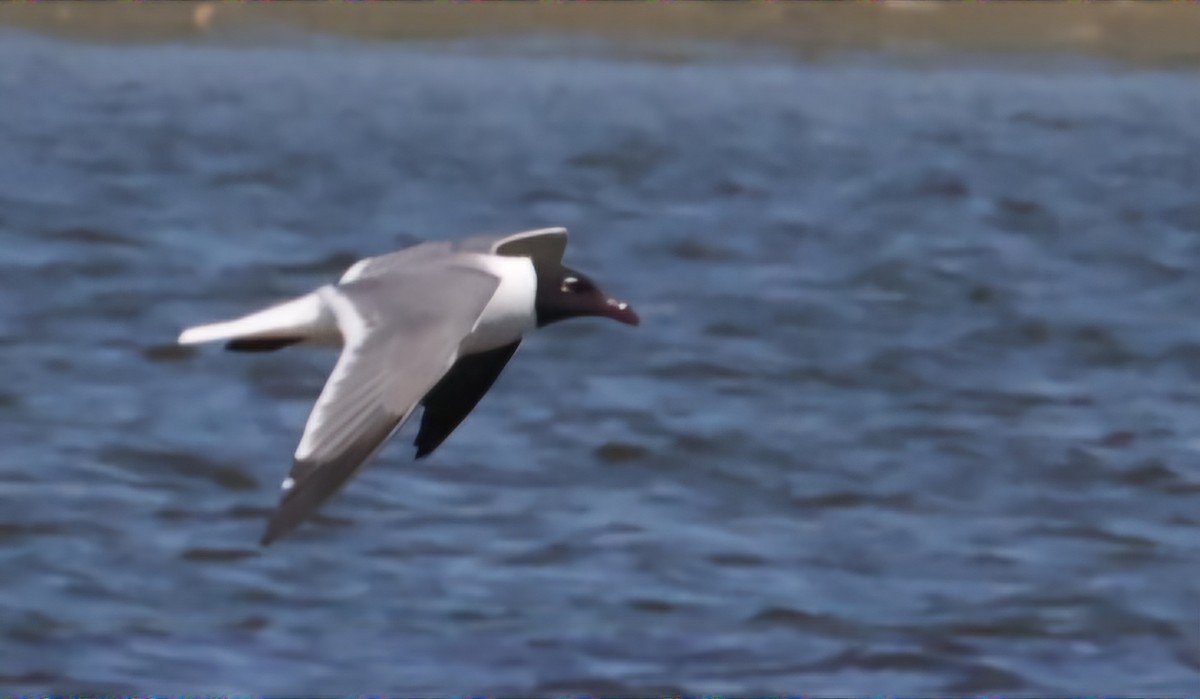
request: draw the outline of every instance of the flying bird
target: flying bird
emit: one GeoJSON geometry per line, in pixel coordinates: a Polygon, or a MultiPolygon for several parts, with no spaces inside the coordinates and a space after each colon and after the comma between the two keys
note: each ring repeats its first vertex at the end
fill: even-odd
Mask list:
{"type": "Polygon", "coordinates": [[[223,340],[228,351],[267,352],[300,343],[341,346],[341,354],[308,418],[277,508],[268,523],[260,543],[266,545],[296,528],[344,485],[420,405],[424,409],[415,443],[417,459],[428,455],[440,445],[476,405],[512,357],[526,332],[569,318],[598,315],[636,326],[640,320],[630,306],[607,295],[587,276],[562,264],[568,235],[564,228],[544,228],[501,237],[483,235],[458,242],[429,242],[357,262],[336,283],[241,318],[184,329],[177,341],[184,346],[223,340]]]}

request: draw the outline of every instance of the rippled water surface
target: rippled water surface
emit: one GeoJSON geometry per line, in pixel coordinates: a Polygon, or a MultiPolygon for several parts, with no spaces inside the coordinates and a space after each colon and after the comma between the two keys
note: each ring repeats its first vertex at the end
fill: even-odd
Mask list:
{"type": "Polygon", "coordinates": [[[0,37],[0,686],[5,692],[494,693],[971,693],[1186,692],[1200,686],[1200,85],[1198,76],[1076,64],[915,68],[861,60],[813,64],[724,50],[675,60],[497,44],[81,45],[6,33],[0,37]],[[533,336],[476,411],[430,460],[411,461],[411,427],[311,523],[269,549],[255,545],[311,405],[336,357],[316,348],[253,356],[170,346],[182,326],[242,313],[333,280],[355,259],[422,240],[548,225],[572,229],[568,260],[635,304],[643,326],[577,320],[533,336]]]}

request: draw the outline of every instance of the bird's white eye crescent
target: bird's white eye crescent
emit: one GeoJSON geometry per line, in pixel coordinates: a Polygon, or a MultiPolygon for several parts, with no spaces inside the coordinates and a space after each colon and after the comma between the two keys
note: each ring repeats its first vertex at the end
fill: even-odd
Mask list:
{"type": "Polygon", "coordinates": [[[564,277],[561,287],[561,291],[565,293],[571,292],[574,288],[578,281],[578,279],[572,276],[564,277]]]}

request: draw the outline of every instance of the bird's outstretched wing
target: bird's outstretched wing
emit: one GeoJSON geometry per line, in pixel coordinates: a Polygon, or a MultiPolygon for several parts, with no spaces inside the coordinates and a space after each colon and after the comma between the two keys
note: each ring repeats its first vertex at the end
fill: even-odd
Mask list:
{"type": "Polygon", "coordinates": [[[425,397],[420,429],[414,443],[417,448],[416,458],[423,458],[439,446],[474,408],[485,393],[489,390],[520,344],[519,340],[508,345],[484,352],[469,355],[458,359],[450,370],[425,397]]]}
{"type": "Polygon", "coordinates": [[[481,269],[451,262],[432,263],[425,270],[398,275],[372,276],[336,286],[326,286],[318,292],[333,311],[344,340],[343,350],[306,424],[281,500],[261,539],[265,545],[294,529],[343,486],[409,416],[426,395],[454,365],[460,341],[468,335],[498,286],[499,279],[481,269]]]}
{"type": "Polygon", "coordinates": [[[560,263],[565,253],[567,242],[567,229],[559,227],[520,232],[497,239],[492,246],[492,252],[497,255],[512,256],[524,256],[550,263],[560,263]]]}
{"type": "Polygon", "coordinates": [[[363,259],[351,266],[339,281],[344,284],[357,280],[413,269],[423,264],[461,252],[500,255],[510,257],[529,257],[536,262],[555,263],[561,262],[567,243],[567,229],[555,227],[520,232],[501,236],[493,235],[479,235],[460,241],[430,241],[397,251],[363,259]]]}

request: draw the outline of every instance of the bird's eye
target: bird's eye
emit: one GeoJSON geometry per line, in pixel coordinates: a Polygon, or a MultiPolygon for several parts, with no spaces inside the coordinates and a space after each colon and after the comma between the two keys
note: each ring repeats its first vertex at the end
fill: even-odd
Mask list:
{"type": "Polygon", "coordinates": [[[565,293],[570,293],[575,291],[578,283],[578,279],[572,276],[568,276],[563,279],[561,286],[561,291],[565,293]]]}

